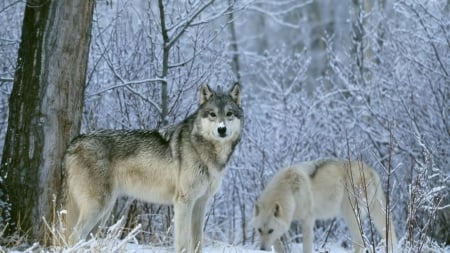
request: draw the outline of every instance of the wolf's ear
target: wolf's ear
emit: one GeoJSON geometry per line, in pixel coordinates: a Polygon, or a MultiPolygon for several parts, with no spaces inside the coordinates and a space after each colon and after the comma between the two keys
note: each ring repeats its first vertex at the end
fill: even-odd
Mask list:
{"type": "Polygon", "coordinates": [[[237,82],[235,82],[231,88],[229,92],[229,94],[233,100],[234,100],[236,104],[241,105],[241,88],[239,83],[237,82]]]}
{"type": "Polygon", "coordinates": [[[208,84],[203,84],[200,90],[200,105],[201,105],[210,99],[213,95],[213,93],[210,88],[208,84]]]}
{"type": "Polygon", "coordinates": [[[258,204],[255,204],[254,209],[254,216],[258,216],[259,214],[260,208],[258,204]]]}
{"type": "Polygon", "coordinates": [[[275,217],[278,217],[276,218],[280,217],[281,213],[281,205],[277,202],[275,202],[274,210],[272,211],[275,213],[273,213],[275,217]]]}

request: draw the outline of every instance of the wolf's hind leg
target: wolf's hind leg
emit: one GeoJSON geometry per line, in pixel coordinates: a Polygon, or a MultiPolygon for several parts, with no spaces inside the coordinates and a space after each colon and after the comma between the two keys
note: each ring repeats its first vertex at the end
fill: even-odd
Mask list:
{"type": "Polygon", "coordinates": [[[354,252],[356,253],[360,253],[365,245],[363,240],[362,233],[359,222],[365,217],[361,215],[359,219],[357,218],[358,212],[353,210],[354,209],[350,206],[345,206],[342,215],[351,235],[352,243],[354,247],[354,252]]]}
{"type": "Polygon", "coordinates": [[[106,207],[101,210],[98,211],[98,220],[94,226],[91,230],[97,236],[104,236],[104,234],[98,234],[101,232],[108,233],[108,229],[107,229],[106,225],[115,203],[115,199],[114,197],[112,202],[111,200],[110,202],[106,207]],[[106,231],[102,230],[105,229],[106,229],[106,231]]]}
{"type": "Polygon", "coordinates": [[[89,199],[90,200],[85,199],[82,204],[78,203],[79,210],[79,214],[77,222],[73,230],[70,240],[72,244],[76,243],[78,241],[86,238],[91,230],[92,230],[102,217],[106,210],[106,206],[102,204],[95,200],[89,199]]]}
{"type": "Polygon", "coordinates": [[[372,213],[371,213],[374,224],[377,230],[380,234],[385,240],[386,245],[388,245],[388,252],[393,252],[396,248],[397,240],[395,232],[394,225],[391,218],[387,219],[386,215],[389,210],[385,206],[384,201],[375,198],[371,204],[371,209],[372,213]],[[386,230],[389,226],[388,237],[386,239],[386,230]],[[388,224],[385,224],[387,220],[388,224]]]}
{"type": "Polygon", "coordinates": [[[88,212],[84,212],[80,213],[80,215],[76,225],[75,225],[73,233],[71,237],[71,241],[76,242],[80,240],[85,239],[89,233],[99,221],[99,218],[95,210],[89,210],[88,212]]]}

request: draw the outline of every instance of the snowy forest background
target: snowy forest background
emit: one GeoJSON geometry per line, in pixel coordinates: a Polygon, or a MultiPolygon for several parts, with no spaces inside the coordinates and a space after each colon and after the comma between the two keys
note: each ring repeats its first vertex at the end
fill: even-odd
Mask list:
{"type": "MultiPolygon", "coordinates": [[[[389,194],[397,234],[407,243],[419,248],[432,241],[441,245],[450,245],[450,102],[450,0],[362,0],[344,1],[322,0],[267,0],[215,1],[211,0],[165,1],[165,18],[171,41],[167,69],[164,77],[160,11],[156,1],[134,0],[125,1],[97,0],[94,16],[82,127],[82,133],[103,128],[121,129],[154,128],[178,122],[197,108],[199,86],[205,82],[214,87],[228,87],[234,81],[241,82],[245,115],[245,129],[242,140],[234,154],[221,189],[214,197],[207,212],[205,228],[207,238],[235,244],[252,244],[256,238],[251,223],[253,204],[267,182],[277,170],[294,162],[325,157],[360,159],[375,167],[385,183],[390,177],[389,194]],[[166,118],[161,118],[161,83],[164,79],[168,84],[168,110],[166,118]]],[[[0,88],[0,150],[2,150],[8,122],[8,98],[12,90],[25,3],[21,1],[5,0],[0,3],[0,88]]],[[[125,214],[127,228],[142,224],[141,242],[169,246],[172,241],[172,208],[165,206],[154,205],[123,199],[116,205],[111,223],[125,214]]],[[[331,237],[346,240],[339,235],[346,229],[339,221],[336,226],[332,221],[317,223],[316,241],[323,242],[332,223],[331,237]]],[[[293,224],[292,234],[300,232],[298,225],[293,224]]]]}

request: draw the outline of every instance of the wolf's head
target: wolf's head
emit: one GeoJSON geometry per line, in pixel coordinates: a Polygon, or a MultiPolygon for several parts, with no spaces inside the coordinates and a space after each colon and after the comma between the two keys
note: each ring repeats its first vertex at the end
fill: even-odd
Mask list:
{"type": "Polygon", "coordinates": [[[290,225],[283,216],[284,216],[282,208],[279,202],[272,203],[268,205],[264,203],[259,203],[255,204],[252,223],[256,230],[259,236],[260,240],[260,250],[270,250],[275,243],[282,235],[288,231],[290,225]]]}
{"type": "Polygon", "coordinates": [[[235,83],[228,92],[223,92],[220,88],[216,91],[211,90],[208,85],[203,85],[200,92],[200,108],[198,112],[199,119],[196,126],[200,135],[201,135],[206,139],[212,141],[235,141],[239,139],[243,128],[243,111],[241,107],[240,96],[240,85],[235,83]]]}

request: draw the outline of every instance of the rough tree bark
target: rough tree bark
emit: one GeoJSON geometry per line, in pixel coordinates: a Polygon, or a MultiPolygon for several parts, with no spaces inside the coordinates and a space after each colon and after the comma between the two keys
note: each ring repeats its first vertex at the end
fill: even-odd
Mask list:
{"type": "Polygon", "coordinates": [[[45,243],[49,238],[43,225],[42,216],[51,222],[52,216],[53,196],[60,197],[63,174],[61,164],[64,151],[71,138],[78,134],[80,128],[90,40],[90,31],[95,1],[91,0],[72,1],[68,0],[49,1],[45,0],[28,0],[26,6],[13,89],[10,96],[8,126],[0,169],[1,175],[4,179],[2,187],[6,194],[5,199],[10,205],[9,210],[3,210],[1,214],[9,223],[7,234],[19,233],[31,241],[38,240],[45,243]]]}

